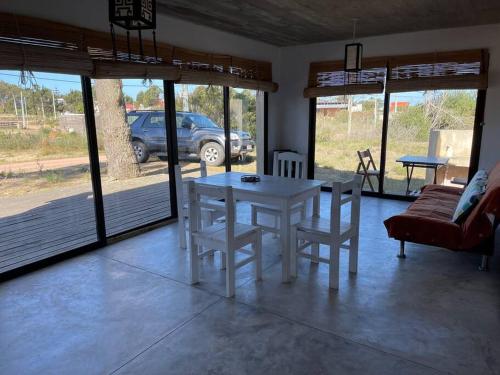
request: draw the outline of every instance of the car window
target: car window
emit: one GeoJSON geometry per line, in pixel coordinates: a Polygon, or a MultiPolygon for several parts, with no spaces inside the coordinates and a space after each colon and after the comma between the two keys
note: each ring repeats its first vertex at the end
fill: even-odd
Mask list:
{"type": "Polygon", "coordinates": [[[149,128],[164,128],[165,126],[165,115],[163,114],[151,114],[148,118],[145,123],[145,126],[149,128]]]}
{"type": "Polygon", "coordinates": [[[177,128],[182,128],[182,124],[185,116],[181,114],[176,114],[176,124],[177,128]]]}
{"type": "Polygon", "coordinates": [[[193,115],[188,115],[198,128],[219,128],[219,126],[206,116],[201,115],[197,114],[191,114],[193,115]]]}
{"type": "Polygon", "coordinates": [[[140,116],[135,114],[127,114],[127,122],[129,126],[130,126],[139,119],[140,116]]]}

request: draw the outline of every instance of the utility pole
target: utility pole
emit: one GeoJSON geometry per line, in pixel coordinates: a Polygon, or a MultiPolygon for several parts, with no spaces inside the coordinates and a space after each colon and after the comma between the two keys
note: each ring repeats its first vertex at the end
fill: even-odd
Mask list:
{"type": "Polygon", "coordinates": [[[18,111],[17,106],[16,99],[15,95],[12,95],[13,99],[15,112],[16,118],[18,117],[18,111]]]}
{"type": "Polygon", "coordinates": [[[44,126],[45,124],[45,113],[44,109],[43,96],[40,97],[41,105],[42,115],[44,122],[44,126]]]}
{"type": "Polygon", "coordinates": [[[51,90],[52,94],[52,99],[53,109],[54,119],[56,119],[57,115],[56,117],[56,112],[55,99],[54,90],[51,90]]]}
{"type": "Polygon", "coordinates": [[[24,99],[22,89],[21,91],[21,104],[22,122],[22,127],[23,129],[26,128],[26,120],[25,118],[26,114],[25,110],[24,99]]]}
{"type": "Polygon", "coordinates": [[[377,124],[378,106],[378,101],[375,97],[374,108],[374,128],[375,128],[377,124]]]}
{"type": "Polygon", "coordinates": [[[352,103],[353,103],[352,99],[352,95],[349,95],[348,98],[348,126],[347,131],[349,138],[351,134],[352,122],[352,103]]]}

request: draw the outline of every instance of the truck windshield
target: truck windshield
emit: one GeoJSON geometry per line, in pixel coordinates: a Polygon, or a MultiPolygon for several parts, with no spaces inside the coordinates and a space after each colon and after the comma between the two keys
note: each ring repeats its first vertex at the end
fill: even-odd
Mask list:
{"type": "Polygon", "coordinates": [[[201,115],[193,114],[191,115],[189,115],[189,116],[195,125],[200,128],[218,128],[220,127],[209,118],[205,116],[201,115]]]}

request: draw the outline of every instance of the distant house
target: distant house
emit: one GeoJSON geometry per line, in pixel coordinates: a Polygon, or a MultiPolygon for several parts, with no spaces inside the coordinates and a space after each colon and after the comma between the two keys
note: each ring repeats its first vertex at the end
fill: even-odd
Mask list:
{"type": "Polygon", "coordinates": [[[396,112],[400,110],[405,109],[410,106],[410,102],[406,101],[395,101],[390,103],[390,112],[396,112]]]}
{"type": "MultiPolygon", "coordinates": [[[[344,110],[348,110],[348,101],[342,97],[330,98],[323,98],[319,97],[317,103],[316,107],[318,112],[326,116],[333,115],[338,112],[344,110]]],[[[352,112],[362,112],[362,103],[357,103],[353,104],[351,108],[352,112]]]]}

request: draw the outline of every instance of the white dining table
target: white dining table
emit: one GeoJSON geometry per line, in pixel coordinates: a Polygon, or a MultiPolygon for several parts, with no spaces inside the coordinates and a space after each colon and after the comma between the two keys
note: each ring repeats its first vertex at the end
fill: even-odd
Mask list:
{"type": "Polygon", "coordinates": [[[290,282],[290,210],[295,204],[313,199],[313,216],[319,216],[320,208],[320,194],[323,181],[316,180],[296,179],[264,175],[260,176],[260,182],[242,182],[241,177],[246,174],[234,172],[223,173],[194,179],[196,182],[215,186],[231,186],[233,189],[233,195],[236,200],[254,203],[270,205],[280,208],[281,212],[280,225],[280,233],[282,264],[282,278],[283,282],[290,282]]]}

